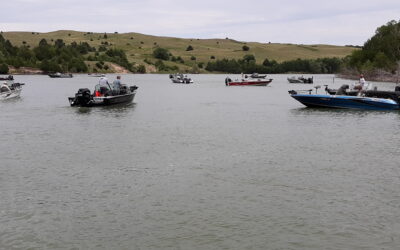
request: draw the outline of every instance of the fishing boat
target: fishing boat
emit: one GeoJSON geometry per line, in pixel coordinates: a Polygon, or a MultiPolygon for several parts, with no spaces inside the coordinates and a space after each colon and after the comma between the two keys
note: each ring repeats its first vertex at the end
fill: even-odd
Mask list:
{"type": "Polygon", "coordinates": [[[93,77],[105,77],[105,74],[91,73],[89,73],[88,76],[93,77]]]}
{"type": "Polygon", "coordinates": [[[265,79],[267,75],[263,75],[256,73],[252,73],[252,74],[248,76],[249,75],[245,75],[245,78],[249,78],[248,77],[255,79],[265,79]]]}
{"type": "Polygon", "coordinates": [[[266,86],[270,83],[271,83],[273,79],[267,79],[269,80],[261,79],[243,79],[243,78],[240,80],[232,80],[231,78],[227,77],[225,80],[226,87],[227,86],[266,86]]]}
{"type": "Polygon", "coordinates": [[[48,75],[49,77],[54,78],[71,78],[74,76],[70,73],[64,73],[56,72],[58,73],[53,73],[48,75]]]}
{"type": "Polygon", "coordinates": [[[3,100],[19,97],[22,90],[22,85],[24,85],[24,83],[10,83],[4,82],[0,87],[0,99],[3,100]]]}
{"type": "Polygon", "coordinates": [[[389,91],[367,90],[358,91],[357,95],[354,95],[354,91],[346,91],[349,89],[348,85],[342,85],[338,90],[334,91],[328,89],[326,84],[326,94],[318,94],[317,91],[321,86],[315,86],[315,94],[312,93],[312,89],[300,91],[296,90],[290,90],[289,93],[292,97],[307,107],[320,108],[333,108],[352,109],[375,110],[400,110],[400,86],[396,86],[395,91],[389,91]]]}
{"type": "Polygon", "coordinates": [[[6,76],[8,77],[2,77],[4,76],[0,77],[0,80],[5,81],[13,81],[14,79],[15,78],[11,75],[6,76]]]}
{"type": "Polygon", "coordinates": [[[299,83],[312,84],[313,82],[313,77],[309,78],[304,78],[303,76],[299,77],[296,77],[294,76],[286,79],[290,82],[288,83],[299,83]]]}
{"type": "Polygon", "coordinates": [[[68,99],[71,106],[89,107],[98,106],[105,106],[117,104],[124,104],[131,103],[135,97],[136,91],[138,88],[136,85],[132,86],[128,86],[122,83],[118,93],[116,93],[109,88],[97,84],[93,93],[93,95],[88,88],[82,88],[78,90],[74,97],[69,97],[68,99]]]}
{"type": "Polygon", "coordinates": [[[180,73],[175,73],[177,74],[170,74],[169,77],[172,81],[174,83],[179,83],[188,84],[193,83],[193,80],[190,78],[186,76],[188,75],[184,75],[180,73]]]}

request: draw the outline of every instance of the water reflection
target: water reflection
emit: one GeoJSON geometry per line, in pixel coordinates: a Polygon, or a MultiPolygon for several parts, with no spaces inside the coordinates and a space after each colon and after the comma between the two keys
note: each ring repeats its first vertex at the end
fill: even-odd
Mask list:
{"type": "Polygon", "coordinates": [[[349,109],[344,109],[322,108],[302,107],[300,108],[292,109],[291,108],[290,113],[294,115],[308,116],[310,115],[314,116],[325,115],[329,115],[333,117],[355,117],[376,116],[389,115],[396,114],[400,114],[398,111],[394,111],[386,110],[388,111],[371,110],[349,109]]]}
{"type": "Polygon", "coordinates": [[[2,104],[3,103],[14,103],[21,102],[22,99],[24,99],[20,96],[18,96],[13,98],[7,99],[2,99],[0,100],[2,104]]]}
{"type": "Polygon", "coordinates": [[[120,117],[130,113],[130,112],[134,111],[135,108],[137,104],[135,103],[132,103],[128,104],[118,104],[109,106],[89,107],[70,107],[74,109],[75,109],[75,113],[81,115],[94,114],[98,114],[103,115],[107,117],[111,116],[114,117],[120,117]]]}

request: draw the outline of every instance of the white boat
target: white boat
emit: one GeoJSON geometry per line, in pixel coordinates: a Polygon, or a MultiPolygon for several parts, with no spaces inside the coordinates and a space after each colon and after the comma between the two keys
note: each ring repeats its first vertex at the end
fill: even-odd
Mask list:
{"type": "Polygon", "coordinates": [[[11,83],[11,81],[7,82],[2,83],[1,87],[0,85],[0,99],[3,100],[19,97],[22,90],[22,85],[25,85],[21,83],[11,83]]]}
{"type": "Polygon", "coordinates": [[[187,75],[184,76],[184,75],[180,73],[175,73],[177,74],[170,74],[169,76],[173,83],[181,83],[188,84],[193,83],[193,80],[192,79],[187,77],[187,75]]]}

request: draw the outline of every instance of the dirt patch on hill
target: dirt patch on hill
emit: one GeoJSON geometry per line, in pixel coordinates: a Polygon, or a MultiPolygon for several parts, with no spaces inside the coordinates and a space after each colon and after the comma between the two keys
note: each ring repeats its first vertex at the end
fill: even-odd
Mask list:
{"type": "Polygon", "coordinates": [[[130,71],[123,67],[119,65],[113,63],[109,63],[108,62],[109,66],[113,72],[118,73],[125,74],[130,73],[130,71]]]}
{"type": "Polygon", "coordinates": [[[16,68],[11,66],[9,66],[9,74],[43,74],[45,73],[41,70],[37,68],[25,67],[16,68]]]}

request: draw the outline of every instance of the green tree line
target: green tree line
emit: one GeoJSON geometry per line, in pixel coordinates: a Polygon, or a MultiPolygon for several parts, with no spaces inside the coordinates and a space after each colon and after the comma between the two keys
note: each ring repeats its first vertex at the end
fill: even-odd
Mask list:
{"type": "Polygon", "coordinates": [[[395,21],[393,20],[382,26],[377,29],[374,36],[367,40],[361,50],[354,51],[345,61],[347,68],[355,69],[360,72],[368,72],[377,69],[381,69],[393,73],[397,70],[398,64],[400,60],[400,22],[395,21]]]}
{"type": "MultiPolygon", "coordinates": [[[[19,47],[13,46],[9,40],[5,40],[3,36],[0,33],[0,73],[4,74],[8,74],[8,66],[14,66],[15,68],[28,67],[38,68],[46,72],[71,72],[76,73],[89,71],[85,61],[107,61],[115,63],[124,67],[131,71],[136,71],[136,68],[129,62],[125,53],[123,50],[114,48],[107,48],[103,46],[97,50],[95,47],[92,47],[86,42],[66,44],[62,39],[55,40],[54,43],[50,43],[45,39],[41,39],[38,45],[31,49],[29,46],[25,45],[19,47]]],[[[139,67],[140,71],[143,71],[143,67],[139,67]]]]}
{"type": "Polygon", "coordinates": [[[305,59],[301,59],[286,61],[279,63],[274,60],[265,59],[262,64],[257,64],[254,55],[246,55],[241,59],[237,60],[233,59],[225,59],[208,62],[205,69],[209,71],[232,73],[244,73],[248,74],[256,72],[265,74],[278,73],[298,72],[307,73],[312,73],[316,74],[321,73],[325,73],[330,74],[339,72],[342,64],[342,59],[336,58],[305,59]]]}

